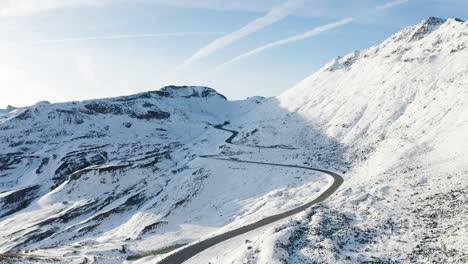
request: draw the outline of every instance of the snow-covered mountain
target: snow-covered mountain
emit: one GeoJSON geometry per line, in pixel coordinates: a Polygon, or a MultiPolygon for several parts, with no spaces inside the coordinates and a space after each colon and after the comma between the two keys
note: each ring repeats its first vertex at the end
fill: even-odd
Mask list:
{"type": "MultiPolygon", "coordinates": [[[[326,175],[295,169],[235,162],[241,160],[300,165],[332,170],[341,173],[346,180],[335,195],[308,211],[217,245],[190,259],[187,263],[421,263],[438,262],[461,263],[468,261],[467,185],[468,162],[468,23],[455,19],[429,18],[392,36],[382,44],[335,59],[323,68],[280,96],[266,99],[257,97],[231,102],[211,88],[167,86],[161,90],[123,97],[56,104],[42,102],[33,106],[0,112],[0,252],[13,254],[0,256],[0,261],[123,263],[128,256],[203,239],[298,206],[319,195],[332,181],[326,175]],[[226,122],[226,127],[240,132],[231,144],[224,142],[230,134],[213,127],[226,122]],[[211,155],[230,158],[226,161],[209,159],[211,155]]],[[[137,263],[153,263],[165,256],[159,255],[139,259],[137,263]]]]}
{"type": "MultiPolygon", "coordinates": [[[[184,221],[189,223],[190,219],[177,219],[176,212],[200,192],[206,179],[211,173],[206,166],[192,164],[198,154],[216,153],[218,147],[212,142],[223,142],[223,134],[211,136],[207,132],[212,124],[222,123],[249,111],[264,100],[258,97],[232,103],[212,89],[204,87],[180,87],[170,86],[157,91],[116,98],[56,104],[45,102],[7,112],[0,122],[0,193],[0,235],[2,239],[0,247],[3,252],[45,251],[45,255],[52,257],[75,253],[84,248],[97,248],[106,252],[106,244],[110,244],[111,251],[130,244],[126,241],[144,240],[159,228],[170,230],[176,228],[184,221]],[[168,221],[171,216],[175,218],[174,223],[168,221]]],[[[126,255],[119,253],[121,261],[126,255]]]]}
{"type": "MultiPolygon", "coordinates": [[[[256,263],[464,263],[468,261],[468,183],[466,179],[468,168],[468,24],[458,19],[440,19],[431,17],[414,26],[405,29],[393,35],[382,44],[335,59],[320,70],[272,101],[263,104],[248,114],[246,126],[256,127],[255,119],[270,128],[269,133],[258,133],[255,139],[261,143],[275,138],[299,138],[304,131],[286,129],[293,124],[290,117],[302,120],[326,139],[333,139],[344,152],[345,161],[352,165],[345,175],[345,182],[336,195],[323,205],[313,209],[309,214],[299,217],[297,224],[287,224],[259,234],[254,245],[248,245],[254,252],[275,249],[276,258],[265,260],[261,255],[242,249],[233,254],[218,251],[213,254],[214,264],[223,259],[233,259],[235,263],[243,263],[244,258],[256,263]],[[278,112],[271,115],[272,105],[279,105],[278,112]],[[274,116],[270,121],[264,116],[274,116]],[[276,242],[270,242],[272,236],[276,242]]],[[[322,153],[331,153],[324,149],[322,153]]]]}

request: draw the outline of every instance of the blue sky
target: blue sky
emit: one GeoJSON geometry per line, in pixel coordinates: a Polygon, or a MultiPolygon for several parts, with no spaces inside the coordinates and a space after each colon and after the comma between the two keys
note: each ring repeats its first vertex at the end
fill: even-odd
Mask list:
{"type": "Polygon", "coordinates": [[[233,100],[255,95],[271,96],[279,94],[312,73],[334,57],[377,44],[404,27],[415,24],[430,16],[468,18],[468,1],[464,0],[276,0],[190,0],[1,0],[0,5],[0,104],[0,109],[7,105],[24,106],[43,100],[54,102],[116,96],[157,89],[170,84],[204,85],[213,87],[233,100]],[[242,56],[256,49],[261,52],[252,52],[250,56],[242,56]]]}

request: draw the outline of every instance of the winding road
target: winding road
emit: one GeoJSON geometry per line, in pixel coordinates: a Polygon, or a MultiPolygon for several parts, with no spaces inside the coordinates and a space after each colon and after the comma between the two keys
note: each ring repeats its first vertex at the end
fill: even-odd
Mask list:
{"type": "MultiPolygon", "coordinates": [[[[294,168],[321,172],[329,175],[333,178],[333,182],[331,186],[316,198],[309,202],[303,205],[285,212],[267,217],[251,224],[244,226],[189,245],[171,254],[159,262],[159,264],[180,264],[205,250],[215,245],[227,240],[254,230],[298,213],[304,211],[313,205],[323,201],[332,195],[340,186],[344,181],[341,176],[331,171],[320,169],[302,166],[286,164],[282,164],[242,160],[230,158],[224,158],[217,156],[199,156],[204,158],[208,158],[233,162],[254,164],[294,168]]],[[[231,141],[238,135],[239,131],[230,130],[223,127],[229,124],[229,122],[223,123],[225,124],[215,125],[214,128],[232,133],[232,135],[224,141],[229,144],[235,144],[231,141]]]]}
{"type": "Polygon", "coordinates": [[[224,128],[224,126],[229,124],[229,122],[225,122],[224,124],[214,125],[214,128],[225,131],[232,133],[232,135],[224,141],[229,144],[235,144],[231,141],[240,133],[237,131],[231,130],[224,128]]]}

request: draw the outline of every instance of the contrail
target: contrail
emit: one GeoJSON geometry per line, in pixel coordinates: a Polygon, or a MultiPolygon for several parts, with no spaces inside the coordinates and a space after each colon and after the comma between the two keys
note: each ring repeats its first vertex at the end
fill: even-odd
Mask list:
{"type": "Polygon", "coordinates": [[[373,10],[377,11],[380,11],[397,6],[405,3],[409,1],[410,0],[396,0],[384,4],[380,6],[378,6],[373,10]]]}
{"type": "MultiPolygon", "coordinates": [[[[301,34],[286,38],[273,42],[264,45],[247,52],[229,61],[222,64],[214,69],[219,69],[223,67],[236,62],[247,58],[272,48],[301,40],[315,36],[321,33],[353,22],[356,18],[350,17],[320,26],[313,28],[313,29],[301,34]]],[[[375,13],[387,9],[403,4],[410,0],[394,0],[379,6],[375,7],[371,13],[375,13]]]]}
{"type": "Polygon", "coordinates": [[[273,7],[266,15],[258,18],[239,29],[215,40],[199,50],[180,65],[176,67],[175,71],[185,68],[202,59],[210,55],[218,50],[239,40],[266,27],[283,19],[288,16],[305,3],[306,0],[289,0],[273,7]]]}
{"type": "Polygon", "coordinates": [[[261,46],[239,56],[217,67],[219,68],[223,67],[227,65],[244,59],[264,51],[265,50],[278,46],[287,44],[293,42],[312,37],[321,33],[343,25],[351,23],[355,19],[351,18],[347,18],[331,23],[320,26],[313,29],[302,34],[283,39],[261,46]]]}
{"type": "Polygon", "coordinates": [[[175,33],[160,33],[138,34],[120,35],[104,36],[82,37],[70,38],[54,39],[50,39],[29,41],[9,43],[5,45],[37,45],[54,43],[71,42],[81,41],[98,40],[107,40],[122,39],[141,38],[164,37],[177,37],[192,36],[213,35],[217,35],[224,34],[224,32],[179,32],[175,33]]]}

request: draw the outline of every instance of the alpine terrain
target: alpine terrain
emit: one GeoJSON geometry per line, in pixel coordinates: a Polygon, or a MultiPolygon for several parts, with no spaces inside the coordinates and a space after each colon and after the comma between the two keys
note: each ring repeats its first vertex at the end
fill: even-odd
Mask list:
{"type": "Polygon", "coordinates": [[[312,75],[279,96],[270,98],[254,97],[232,102],[211,88],[196,86],[168,86],[161,89],[123,97],[53,104],[41,102],[29,107],[0,109],[0,263],[176,263],[291,263],[468,263],[468,84],[468,21],[430,17],[418,24],[398,32],[379,45],[336,58],[312,75]]]}

